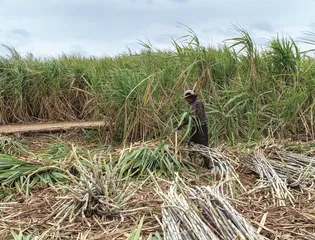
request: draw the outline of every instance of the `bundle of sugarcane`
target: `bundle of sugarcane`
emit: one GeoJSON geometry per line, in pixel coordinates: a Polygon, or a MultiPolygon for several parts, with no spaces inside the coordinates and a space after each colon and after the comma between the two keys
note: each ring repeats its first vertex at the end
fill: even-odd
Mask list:
{"type": "Polygon", "coordinates": [[[0,182],[2,186],[15,186],[17,190],[21,193],[28,195],[31,188],[35,186],[37,183],[48,184],[51,186],[53,186],[55,182],[64,182],[67,178],[62,169],[58,166],[51,165],[46,162],[41,162],[32,160],[32,162],[28,162],[23,160],[17,158],[9,155],[4,154],[0,154],[0,182]]]}
{"type": "MultiPolygon", "coordinates": [[[[234,168],[232,164],[232,160],[220,151],[218,149],[212,148],[198,144],[191,144],[191,145],[188,149],[189,151],[200,154],[202,156],[210,161],[210,173],[217,179],[215,180],[219,180],[219,184],[223,187],[223,185],[226,185],[228,189],[229,195],[230,193],[233,197],[233,188],[232,184],[233,180],[237,182],[238,186],[241,186],[241,188],[245,189],[242,184],[239,180],[238,174],[236,173],[234,168]],[[225,183],[223,184],[220,183],[225,183]]],[[[222,194],[223,192],[223,188],[221,188],[222,194]]]]}
{"type": "MultiPolygon", "coordinates": [[[[282,179],[274,168],[269,160],[265,156],[262,152],[257,152],[253,157],[249,159],[244,159],[248,167],[259,175],[261,180],[259,183],[258,189],[266,187],[271,186],[271,193],[276,205],[281,206],[286,206],[286,200],[288,200],[292,203],[294,202],[294,198],[288,189],[286,179],[282,179]]],[[[254,192],[257,189],[253,189],[254,192]]]]}
{"type": "Polygon", "coordinates": [[[199,210],[196,209],[197,206],[192,204],[189,198],[191,196],[186,196],[185,194],[181,194],[177,193],[176,185],[172,185],[167,195],[164,196],[164,202],[162,212],[162,216],[164,236],[166,240],[176,240],[205,239],[219,239],[211,228],[207,224],[204,220],[204,218],[199,210]]]}
{"type": "Polygon", "coordinates": [[[165,240],[193,240],[198,239],[202,240],[215,239],[224,239],[228,240],[237,239],[244,239],[257,240],[264,239],[255,230],[231,205],[226,198],[218,192],[216,188],[208,187],[192,188],[185,186],[183,183],[181,184],[172,185],[167,195],[162,193],[161,194],[164,200],[164,205],[162,209],[162,224],[165,240]]]}
{"type": "Polygon", "coordinates": [[[14,139],[10,138],[6,136],[1,136],[0,134],[0,154],[18,155],[19,156],[25,154],[25,155],[29,155],[32,154],[28,151],[27,146],[24,145],[18,141],[14,139]]]}
{"type": "Polygon", "coordinates": [[[148,170],[153,171],[160,171],[166,174],[170,174],[172,173],[182,166],[181,161],[173,154],[172,147],[163,142],[154,142],[143,143],[139,145],[134,145],[122,150],[120,154],[120,163],[122,166],[122,171],[136,173],[140,174],[147,173],[148,170]]]}
{"type": "Polygon", "coordinates": [[[56,215],[55,214],[55,219],[59,219],[59,223],[68,218],[71,223],[81,214],[83,220],[89,225],[85,215],[90,215],[111,216],[119,214],[124,208],[136,189],[132,187],[132,183],[129,177],[120,175],[120,170],[118,164],[106,164],[103,159],[99,159],[95,157],[90,160],[81,157],[75,161],[76,176],[69,173],[69,177],[71,180],[70,186],[63,186],[67,196],[61,197],[54,207],[56,215]]]}
{"type": "Polygon", "coordinates": [[[303,188],[307,187],[314,188],[315,186],[315,159],[312,157],[285,151],[281,151],[273,156],[270,161],[271,164],[278,174],[282,179],[286,179],[289,185],[290,186],[295,187],[297,186],[303,188]]]}

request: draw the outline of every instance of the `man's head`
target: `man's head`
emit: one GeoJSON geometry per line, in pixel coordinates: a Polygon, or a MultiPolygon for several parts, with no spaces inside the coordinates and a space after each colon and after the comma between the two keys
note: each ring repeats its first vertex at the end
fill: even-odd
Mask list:
{"type": "Polygon", "coordinates": [[[184,93],[184,94],[183,98],[187,101],[185,102],[191,103],[195,101],[197,97],[197,93],[196,95],[195,92],[192,90],[186,90],[184,93]]]}

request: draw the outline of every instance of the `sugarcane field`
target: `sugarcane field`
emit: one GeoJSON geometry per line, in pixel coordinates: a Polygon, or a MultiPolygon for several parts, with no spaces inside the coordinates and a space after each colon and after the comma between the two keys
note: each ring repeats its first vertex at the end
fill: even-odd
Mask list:
{"type": "MultiPolygon", "coordinates": [[[[141,240],[235,240],[239,239],[254,240],[315,240],[315,127],[314,123],[315,59],[313,53],[300,50],[292,37],[273,36],[266,47],[256,45],[249,31],[234,25],[235,36],[214,47],[202,46],[197,35],[191,28],[182,25],[184,37],[171,41],[173,50],[160,50],[142,42],[141,53],[126,52],[113,57],[88,57],[64,54],[57,57],[38,58],[30,54],[23,55],[10,46],[5,46],[7,54],[0,58],[0,239],[7,240],[71,239],[86,240],[118,239],[141,240]]],[[[315,44],[310,34],[302,40],[309,45],[315,44]]]]}

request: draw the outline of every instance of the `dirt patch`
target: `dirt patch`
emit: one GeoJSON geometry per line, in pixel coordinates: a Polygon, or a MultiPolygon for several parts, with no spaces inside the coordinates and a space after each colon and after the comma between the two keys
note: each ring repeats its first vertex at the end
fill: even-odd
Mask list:
{"type": "MultiPolygon", "coordinates": [[[[251,222],[253,226],[260,230],[262,235],[272,240],[278,239],[293,240],[308,240],[315,239],[315,191],[310,189],[309,191],[304,193],[291,189],[290,189],[295,199],[295,206],[288,205],[286,206],[275,206],[271,198],[266,191],[262,190],[254,193],[236,196],[236,199],[242,202],[242,204],[235,204],[235,208],[247,219],[251,222]]],[[[253,189],[254,186],[258,179],[257,175],[247,169],[243,169],[240,173],[240,179],[247,189],[253,189]]]]}
{"type": "Polygon", "coordinates": [[[54,204],[57,203],[59,194],[50,188],[39,186],[32,190],[31,196],[27,198],[21,196],[14,198],[11,202],[4,204],[0,204],[0,238],[3,239],[11,235],[11,231],[20,232],[22,229],[25,235],[32,234],[35,236],[47,232],[44,236],[48,239],[126,239],[129,234],[134,231],[138,223],[142,216],[145,218],[142,233],[143,236],[152,236],[156,231],[161,232],[161,228],[157,219],[161,218],[160,211],[161,201],[155,192],[154,187],[145,187],[139,190],[130,201],[130,206],[132,209],[139,208],[139,211],[117,215],[110,217],[102,217],[96,216],[88,217],[85,221],[79,218],[73,222],[65,221],[61,224],[58,223],[58,219],[54,219],[54,204]],[[88,224],[92,225],[89,228],[88,224]]]}

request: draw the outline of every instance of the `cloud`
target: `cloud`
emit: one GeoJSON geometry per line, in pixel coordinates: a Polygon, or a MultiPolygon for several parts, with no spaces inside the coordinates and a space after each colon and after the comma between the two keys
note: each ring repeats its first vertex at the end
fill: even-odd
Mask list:
{"type": "Polygon", "coordinates": [[[256,38],[254,40],[256,45],[259,46],[265,47],[266,46],[270,43],[270,39],[261,37],[256,38]]]}
{"type": "Polygon", "coordinates": [[[10,31],[11,34],[16,36],[17,37],[28,39],[31,35],[29,32],[23,29],[14,29],[10,31]]]}
{"type": "Polygon", "coordinates": [[[190,0],[170,0],[171,2],[182,3],[186,3],[190,0]]]}
{"type": "Polygon", "coordinates": [[[205,28],[201,30],[201,34],[208,35],[218,35],[226,37],[231,37],[234,33],[232,28],[230,27],[225,28],[219,27],[215,27],[207,29],[205,28]]]}
{"type": "Polygon", "coordinates": [[[31,41],[32,41],[30,33],[24,29],[16,28],[12,29],[6,29],[0,30],[0,43],[3,44],[10,46],[14,48],[24,47],[28,46],[31,41]]]}
{"type": "Polygon", "coordinates": [[[315,22],[310,23],[309,25],[311,29],[311,31],[315,32],[315,22]]]}
{"type": "Polygon", "coordinates": [[[4,56],[8,54],[8,52],[6,48],[0,45],[0,56],[4,56]]]}
{"type": "Polygon", "coordinates": [[[178,40],[181,36],[177,34],[161,34],[156,36],[155,36],[153,40],[157,43],[161,44],[170,43],[171,43],[172,39],[178,40]]]}
{"type": "Polygon", "coordinates": [[[273,32],[274,30],[274,28],[272,24],[268,22],[260,21],[261,22],[256,22],[251,25],[251,28],[257,30],[261,30],[267,32],[273,32]]]}
{"type": "Polygon", "coordinates": [[[202,44],[209,44],[216,45],[225,39],[236,36],[236,32],[231,28],[232,24],[238,23],[257,39],[269,38],[277,33],[287,33],[293,37],[299,36],[301,32],[315,28],[314,16],[313,11],[315,4],[314,0],[304,0],[303,5],[296,1],[290,0],[288,5],[284,0],[273,0],[263,1],[241,0],[236,4],[231,0],[222,1],[218,0],[127,0],[56,0],[52,1],[32,0],[6,0],[1,4],[0,13],[0,19],[2,32],[0,32],[0,42],[4,42],[14,46],[21,52],[33,52],[37,54],[50,54],[57,55],[63,52],[81,52],[100,56],[106,54],[116,54],[127,50],[127,46],[137,50],[141,48],[137,41],[139,39],[145,41],[148,37],[154,47],[168,48],[172,46],[170,41],[172,36],[176,38],[188,34],[185,30],[176,27],[176,23],[180,22],[192,28],[198,36],[202,44]]]}
{"type": "Polygon", "coordinates": [[[78,45],[73,45],[68,53],[70,55],[86,56],[90,55],[89,54],[82,46],[78,45]]]}

